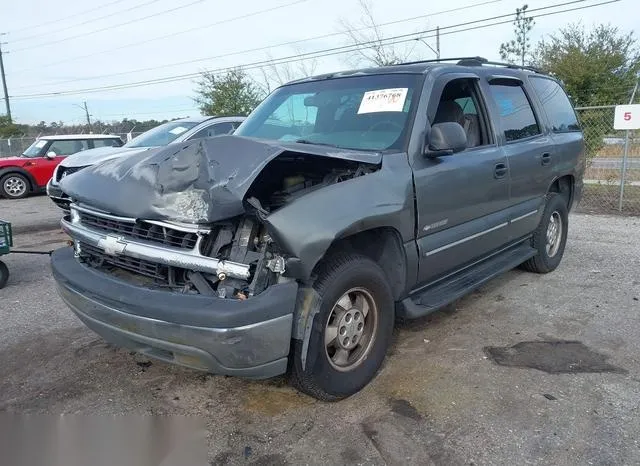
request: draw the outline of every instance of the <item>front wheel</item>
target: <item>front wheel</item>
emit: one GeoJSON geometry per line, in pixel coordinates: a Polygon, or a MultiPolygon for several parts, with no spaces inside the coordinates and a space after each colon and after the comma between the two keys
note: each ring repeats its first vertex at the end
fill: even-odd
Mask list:
{"type": "Polygon", "coordinates": [[[11,199],[18,199],[26,197],[29,192],[29,182],[22,174],[12,173],[3,177],[0,181],[0,193],[5,197],[11,199]]]}
{"type": "Polygon", "coordinates": [[[566,244],[568,229],[568,209],[565,201],[558,193],[549,193],[541,221],[532,238],[532,245],[537,251],[537,255],[522,264],[522,268],[528,271],[538,273],[547,273],[556,269],[560,263],[563,256],[566,244]]]}
{"type": "Polygon", "coordinates": [[[4,288],[8,280],[9,276],[9,272],[8,268],[4,262],[0,261],[0,289],[4,288]]]}
{"type": "Polygon", "coordinates": [[[384,359],[392,336],[394,321],[394,302],[385,274],[377,264],[367,257],[351,254],[345,254],[332,258],[323,265],[313,286],[320,299],[315,303],[316,311],[306,356],[306,363],[303,369],[303,344],[299,341],[294,341],[292,372],[292,383],[300,390],[322,401],[334,401],[345,398],[359,391],[374,378],[384,359]]]}

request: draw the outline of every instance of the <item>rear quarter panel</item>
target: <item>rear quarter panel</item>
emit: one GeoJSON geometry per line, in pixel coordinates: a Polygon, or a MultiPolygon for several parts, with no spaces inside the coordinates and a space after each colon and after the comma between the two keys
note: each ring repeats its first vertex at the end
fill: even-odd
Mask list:
{"type": "Polygon", "coordinates": [[[537,78],[529,78],[525,83],[533,105],[543,127],[544,132],[552,138],[554,146],[552,154],[553,159],[552,164],[552,178],[546,182],[546,186],[542,186],[546,193],[554,181],[564,176],[571,175],[574,180],[572,196],[572,207],[578,203],[581,197],[583,188],[583,179],[586,166],[586,155],[583,131],[554,132],[549,121],[549,117],[531,80],[537,78]]]}

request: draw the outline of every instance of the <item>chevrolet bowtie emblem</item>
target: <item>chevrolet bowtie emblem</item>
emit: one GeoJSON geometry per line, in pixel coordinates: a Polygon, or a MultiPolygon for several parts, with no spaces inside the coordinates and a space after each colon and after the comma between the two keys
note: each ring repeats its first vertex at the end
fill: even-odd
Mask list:
{"type": "Polygon", "coordinates": [[[122,237],[110,235],[107,235],[106,237],[98,241],[98,246],[103,249],[105,254],[112,256],[121,255],[124,251],[126,247],[126,243],[123,241],[122,237]]]}

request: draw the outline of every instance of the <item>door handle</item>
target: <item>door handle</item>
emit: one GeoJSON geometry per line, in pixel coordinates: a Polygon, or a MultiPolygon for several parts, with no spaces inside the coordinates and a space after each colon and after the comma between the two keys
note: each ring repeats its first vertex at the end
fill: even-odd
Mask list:
{"type": "Polygon", "coordinates": [[[551,154],[549,153],[543,153],[542,155],[541,162],[543,166],[549,165],[551,162],[551,154]]]}
{"type": "Polygon", "coordinates": [[[503,163],[500,163],[495,165],[494,173],[494,177],[497,179],[504,178],[508,171],[507,165],[503,163]]]}

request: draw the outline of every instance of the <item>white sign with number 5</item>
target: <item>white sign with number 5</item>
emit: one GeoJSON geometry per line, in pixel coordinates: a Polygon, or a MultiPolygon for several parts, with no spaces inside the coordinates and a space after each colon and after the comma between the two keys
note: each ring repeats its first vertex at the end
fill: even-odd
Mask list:
{"type": "Polygon", "coordinates": [[[619,105],[615,107],[614,129],[619,130],[629,130],[640,129],[640,104],[633,105],[619,105]]]}

